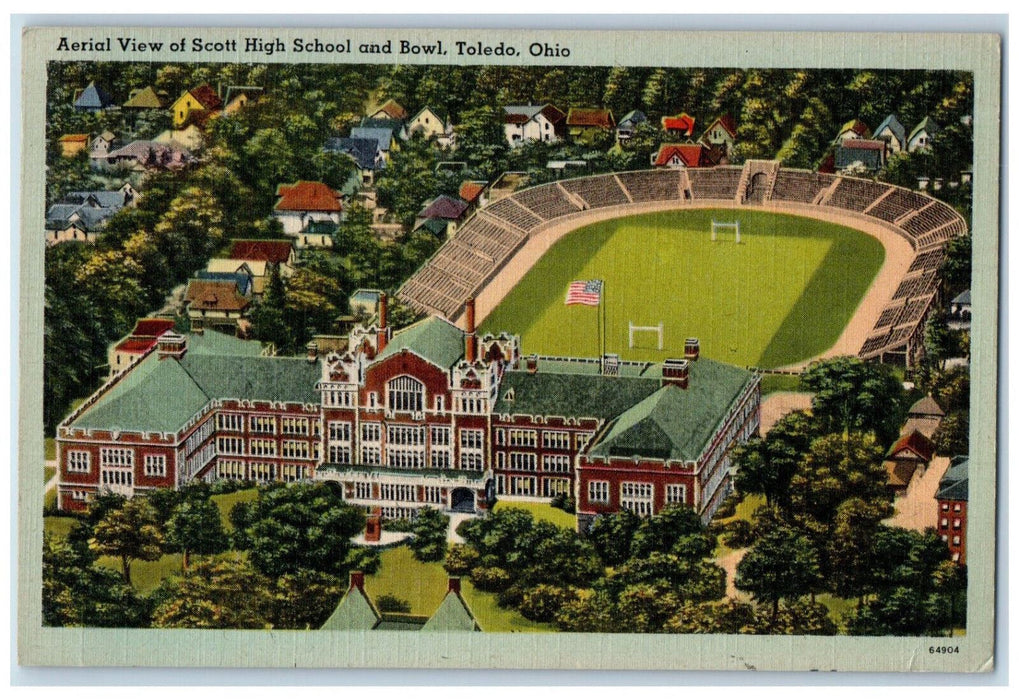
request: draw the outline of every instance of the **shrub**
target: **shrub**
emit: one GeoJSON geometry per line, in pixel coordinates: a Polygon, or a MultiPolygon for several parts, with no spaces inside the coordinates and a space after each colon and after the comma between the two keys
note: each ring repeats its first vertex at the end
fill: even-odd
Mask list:
{"type": "Polygon", "coordinates": [[[482,591],[493,592],[500,592],[507,588],[511,582],[511,577],[504,569],[497,567],[477,567],[471,571],[470,578],[475,587],[482,591]]]}
{"type": "Polygon", "coordinates": [[[383,594],[375,598],[376,606],[380,612],[407,613],[411,613],[411,606],[408,601],[391,594],[383,594]]]}
{"type": "Polygon", "coordinates": [[[450,574],[463,576],[468,574],[479,565],[480,555],[474,548],[468,545],[460,544],[454,544],[449,548],[444,565],[445,570],[450,574]]]}
{"type": "Polygon", "coordinates": [[[726,518],[731,517],[735,514],[737,506],[741,499],[741,497],[738,493],[733,492],[726,497],[719,506],[715,513],[715,518],[726,518]]]}
{"type": "Polygon", "coordinates": [[[506,588],[497,594],[497,601],[500,606],[506,608],[518,608],[523,601],[525,593],[524,589],[517,583],[506,588]]]}
{"type": "Polygon", "coordinates": [[[742,520],[736,520],[726,525],[726,534],[722,540],[729,548],[738,549],[748,547],[753,544],[755,540],[753,528],[749,522],[742,520]]]}
{"type": "Polygon", "coordinates": [[[554,620],[557,614],[567,604],[578,599],[577,590],[571,587],[563,587],[545,584],[540,584],[532,589],[524,593],[519,609],[522,615],[527,619],[539,622],[550,622],[554,620]]]}
{"type": "Polygon", "coordinates": [[[576,502],[574,497],[564,492],[562,492],[555,495],[552,499],[550,503],[551,506],[572,514],[576,512],[576,502]]]}

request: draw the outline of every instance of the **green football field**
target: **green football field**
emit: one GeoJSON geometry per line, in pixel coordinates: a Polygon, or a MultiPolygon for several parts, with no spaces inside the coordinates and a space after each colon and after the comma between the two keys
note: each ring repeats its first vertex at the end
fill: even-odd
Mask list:
{"type": "Polygon", "coordinates": [[[603,314],[606,352],[618,353],[625,359],[656,361],[682,355],[685,337],[699,337],[704,356],[733,364],[776,367],[807,359],[833,346],[884,262],[884,248],[874,237],[846,227],[797,216],[745,210],[685,210],[624,217],[584,227],[564,236],[542,257],[483,323],[482,331],[519,333],[524,354],[598,356],[600,347],[599,334],[603,314]],[[566,290],[571,281],[604,279],[603,308],[564,305],[566,290]],[[657,334],[637,333],[634,348],[628,348],[628,322],[641,326],[663,325],[663,350],[657,350],[657,334]],[[718,241],[710,241],[711,220],[740,222],[742,242],[736,245],[732,231],[720,232],[718,241]]]}

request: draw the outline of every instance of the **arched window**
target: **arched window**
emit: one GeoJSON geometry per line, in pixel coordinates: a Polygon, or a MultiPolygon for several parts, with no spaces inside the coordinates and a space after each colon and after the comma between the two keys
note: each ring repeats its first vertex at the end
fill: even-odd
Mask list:
{"type": "Polygon", "coordinates": [[[410,411],[419,412],[423,410],[424,404],[424,385],[412,377],[406,376],[400,376],[388,382],[388,408],[393,411],[410,411]]]}

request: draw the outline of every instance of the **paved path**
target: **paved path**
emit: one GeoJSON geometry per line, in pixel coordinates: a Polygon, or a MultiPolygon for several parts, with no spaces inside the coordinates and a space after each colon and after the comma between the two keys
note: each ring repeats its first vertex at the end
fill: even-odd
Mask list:
{"type": "MultiPolygon", "coordinates": [[[[59,478],[59,470],[46,483],[44,489],[44,493],[48,492],[52,489],[56,489],[59,478]]],[[[57,466],[56,460],[45,460],[45,466],[48,467],[56,468],[57,466]]]]}
{"type": "Polygon", "coordinates": [[[449,516],[450,520],[447,538],[449,543],[460,544],[465,541],[456,533],[456,529],[462,521],[476,517],[472,514],[456,513],[450,513],[449,516]]]}
{"type": "Polygon", "coordinates": [[[736,588],[734,582],[737,566],[748,551],[749,550],[745,548],[736,550],[716,559],[715,563],[722,567],[726,572],[726,596],[733,599],[745,598],[747,596],[736,588]]]}
{"type": "Polygon", "coordinates": [[[773,392],[764,397],[761,403],[761,423],[760,432],[764,436],[780,418],[794,411],[809,409],[810,405],[811,394],[800,392],[773,392]]]}
{"type": "Polygon", "coordinates": [[[914,476],[905,494],[895,499],[895,514],[885,522],[891,525],[916,530],[922,530],[928,527],[936,527],[938,516],[936,494],[939,482],[947,469],[950,461],[948,457],[934,457],[930,466],[921,476],[914,476]]]}

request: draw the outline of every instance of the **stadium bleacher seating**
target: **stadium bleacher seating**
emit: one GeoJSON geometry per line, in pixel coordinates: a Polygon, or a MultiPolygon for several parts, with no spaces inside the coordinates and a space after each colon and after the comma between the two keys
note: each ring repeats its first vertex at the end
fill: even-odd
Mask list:
{"type": "Polygon", "coordinates": [[[636,203],[659,201],[676,200],[680,197],[679,186],[682,175],[680,171],[666,169],[618,173],[618,177],[636,203]]]}
{"type": "Polygon", "coordinates": [[[772,195],[773,200],[805,203],[810,205],[822,190],[830,186],[834,180],[834,176],[825,174],[779,169],[772,195]]]}
{"type": "Polygon", "coordinates": [[[587,203],[590,208],[596,208],[615,205],[628,204],[629,200],[621,188],[613,175],[607,175],[580,179],[561,181],[563,188],[579,196],[587,203]]]}
{"type": "Polygon", "coordinates": [[[687,174],[690,180],[693,195],[695,199],[714,199],[729,200],[735,197],[742,172],[742,168],[730,167],[719,167],[717,168],[698,168],[688,169],[687,174]]]}
{"type": "Polygon", "coordinates": [[[564,192],[554,183],[518,191],[509,198],[523,205],[529,210],[546,221],[555,218],[580,211],[563,193],[564,192]]]}
{"type": "Polygon", "coordinates": [[[926,206],[930,200],[923,196],[901,188],[894,188],[866,213],[891,223],[908,213],[926,206]]]}
{"type": "Polygon", "coordinates": [[[891,186],[887,184],[852,178],[843,178],[827,201],[826,205],[857,212],[863,212],[881,196],[888,191],[891,186]]]}

